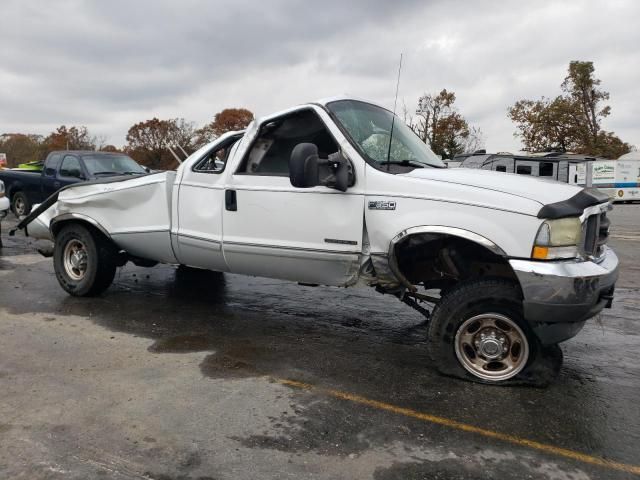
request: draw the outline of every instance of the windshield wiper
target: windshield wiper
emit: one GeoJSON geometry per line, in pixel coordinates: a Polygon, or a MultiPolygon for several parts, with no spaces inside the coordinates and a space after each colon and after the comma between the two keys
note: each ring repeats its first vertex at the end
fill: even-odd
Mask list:
{"type": "Polygon", "coordinates": [[[110,175],[117,175],[121,174],[121,172],[107,171],[101,171],[97,172],[93,172],[93,175],[103,175],[101,174],[110,175]]]}
{"type": "Polygon", "coordinates": [[[379,162],[380,165],[393,165],[410,166],[418,168],[424,168],[428,165],[418,161],[405,159],[403,160],[390,160],[379,162]]]}

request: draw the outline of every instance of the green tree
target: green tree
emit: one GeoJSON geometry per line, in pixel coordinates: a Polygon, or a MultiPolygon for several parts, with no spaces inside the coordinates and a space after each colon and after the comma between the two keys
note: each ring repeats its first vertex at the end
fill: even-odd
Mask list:
{"type": "Polygon", "coordinates": [[[602,120],[611,114],[611,108],[603,103],[609,100],[609,93],[600,88],[601,80],[595,78],[595,69],[592,61],[572,61],[569,65],[567,75],[561,85],[562,94],[552,100],[543,97],[539,100],[520,100],[508,109],[508,116],[516,125],[517,131],[515,135],[520,137],[526,151],[566,151],[610,158],[617,158],[630,150],[630,145],[624,142],[612,132],[608,132],[602,129],[602,120]]]}

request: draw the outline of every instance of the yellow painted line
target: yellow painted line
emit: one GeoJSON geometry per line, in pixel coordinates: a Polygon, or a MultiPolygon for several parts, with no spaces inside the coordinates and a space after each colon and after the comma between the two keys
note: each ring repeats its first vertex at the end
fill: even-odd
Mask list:
{"type": "Polygon", "coordinates": [[[490,430],[442,417],[421,412],[408,408],[401,407],[367,398],[362,396],[334,389],[324,389],[310,384],[292,380],[275,378],[275,381],[281,384],[306,390],[313,390],[335,398],[408,417],[466,432],[473,433],[505,442],[588,464],[633,474],[640,475],[640,466],[622,463],[572,450],[554,446],[512,435],[490,430]]]}

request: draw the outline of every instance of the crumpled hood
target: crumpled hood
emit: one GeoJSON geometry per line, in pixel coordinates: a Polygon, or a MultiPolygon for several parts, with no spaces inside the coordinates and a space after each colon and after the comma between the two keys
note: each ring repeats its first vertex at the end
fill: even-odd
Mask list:
{"type": "Polygon", "coordinates": [[[492,190],[532,200],[543,205],[563,201],[572,197],[582,190],[582,187],[575,186],[536,177],[477,169],[457,168],[438,169],[434,168],[420,168],[401,175],[409,177],[424,179],[492,190]]]}

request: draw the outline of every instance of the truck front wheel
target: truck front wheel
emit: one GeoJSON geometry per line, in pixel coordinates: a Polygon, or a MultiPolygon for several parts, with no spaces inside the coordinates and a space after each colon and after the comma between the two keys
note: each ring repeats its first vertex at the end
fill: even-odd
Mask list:
{"type": "Polygon", "coordinates": [[[442,373],[485,383],[501,383],[513,378],[522,372],[526,366],[532,363],[539,349],[537,338],[530,330],[523,317],[520,290],[514,282],[496,279],[488,280],[479,279],[461,283],[445,294],[433,312],[429,329],[429,351],[432,359],[442,373]]]}
{"type": "Polygon", "coordinates": [[[54,269],[58,280],[63,289],[73,296],[92,296],[100,294],[110,286],[114,278],[117,264],[115,248],[111,242],[101,234],[77,223],[66,226],[56,235],[54,251],[54,269]]]}

